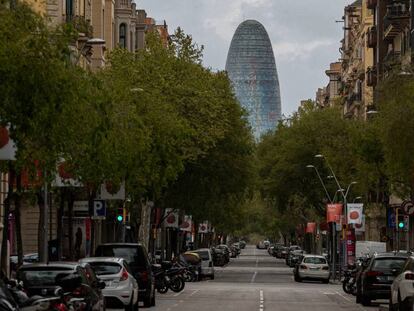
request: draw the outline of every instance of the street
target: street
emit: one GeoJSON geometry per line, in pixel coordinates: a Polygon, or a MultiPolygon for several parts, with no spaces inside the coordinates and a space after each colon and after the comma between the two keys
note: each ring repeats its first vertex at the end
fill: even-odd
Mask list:
{"type": "Polygon", "coordinates": [[[222,310],[253,311],[272,310],[282,311],[287,310],[313,310],[317,311],[332,310],[378,310],[378,304],[374,303],[373,307],[366,308],[356,304],[354,297],[343,293],[341,286],[331,284],[327,285],[315,282],[296,283],[293,279],[291,269],[285,265],[285,261],[269,256],[266,250],[258,250],[252,246],[247,246],[239,258],[235,259],[225,268],[216,268],[215,280],[195,283],[187,283],[184,291],[178,294],[169,292],[165,295],[157,294],[157,305],[154,311],[190,311],[195,310],[199,311],[222,310]]]}

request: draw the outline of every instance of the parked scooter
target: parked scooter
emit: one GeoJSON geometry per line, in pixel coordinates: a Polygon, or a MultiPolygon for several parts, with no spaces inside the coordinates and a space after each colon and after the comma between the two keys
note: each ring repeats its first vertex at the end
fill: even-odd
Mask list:
{"type": "Polygon", "coordinates": [[[22,285],[14,281],[4,280],[0,280],[0,311],[5,311],[69,311],[65,304],[62,303],[60,292],[56,291],[55,295],[54,297],[46,298],[39,296],[33,296],[29,298],[23,290],[22,285]]]}
{"type": "Polygon", "coordinates": [[[356,273],[357,271],[355,266],[353,265],[348,267],[350,268],[344,272],[344,276],[342,279],[342,286],[345,293],[349,294],[356,295],[356,273]]]}
{"type": "Polygon", "coordinates": [[[187,269],[180,267],[173,267],[171,262],[162,262],[161,265],[153,265],[153,269],[155,278],[155,284],[156,288],[159,293],[166,293],[170,289],[175,292],[180,292],[184,289],[185,285],[185,281],[183,275],[187,269]]]}

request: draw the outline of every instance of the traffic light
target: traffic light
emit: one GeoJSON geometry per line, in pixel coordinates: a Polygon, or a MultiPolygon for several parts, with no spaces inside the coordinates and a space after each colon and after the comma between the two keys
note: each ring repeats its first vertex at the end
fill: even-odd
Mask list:
{"type": "Polygon", "coordinates": [[[122,208],[118,208],[117,211],[116,218],[117,222],[122,223],[123,223],[124,219],[124,209],[122,208]]]}
{"type": "Polygon", "coordinates": [[[397,222],[398,228],[399,230],[408,231],[409,229],[409,216],[405,215],[399,215],[398,218],[398,224],[397,222]]]}

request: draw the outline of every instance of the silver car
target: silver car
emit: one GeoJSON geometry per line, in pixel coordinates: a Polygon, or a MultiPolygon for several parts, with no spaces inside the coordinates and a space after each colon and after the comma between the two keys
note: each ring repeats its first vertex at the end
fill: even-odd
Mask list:
{"type": "Polygon", "coordinates": [[[330,275],[330,271],[329,266],[325,257],[318,255],[304,255],[300,263],[295,267],[294,271],[294,275],[295,281],[300,282],[304,279],[308,279],[319,280],[323,281],[325,284],[329,282],[330,275]]]}
{"type": "Polygon", "coordinates": [[[211,252],[211,250],[207,248],[201,248],[203,249],[198,249],[191,252],[198,254],[202,260],[201,265],[201,276],[204,277],[209,277],[212,281],[214,278],[214,271],[213,258],[211,252]]]}
{"type": "Polygon", "coordinates": [[[106,303],[109,307],[123,305],[127,311],[138,310],[138,284],[132,274],[128,265],[124,259],[111,257],[91,257],[89,258],[80,259],[80,263],[87,263],[92,267],[99,279],[105,282],[105,287],[102,292],[106,300],[106,303]]]}

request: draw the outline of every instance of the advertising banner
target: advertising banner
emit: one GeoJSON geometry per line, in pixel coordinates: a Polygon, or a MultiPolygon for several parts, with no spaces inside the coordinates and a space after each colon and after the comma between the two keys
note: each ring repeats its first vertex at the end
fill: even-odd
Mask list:
{"type": "Polygon", "coordinates": [[[352,203],[354,204],[347,204],[348,214],[348,224],[361,224],[362,222],[363,208],[363,204],[361,203],[356,203],[358,204],[352,203]]]}
{"type": "Polygon", "coordinates": [[[208,222],[206,221],[204,222],[199,224],[199,228],[198,233],[208,233],[208,222]]]}
{"type": "Polygon", "coordinates": [[[9,136],[9,131],[7,127],[0,127],[0,160],[15,160],[15,156],[17,149],[14,142],[9,136]]]}
{"type": "Polygon", "coordinates": [[[179,218],[178,211],[170,208],[166,208],[165,211],[164,217],[165,217],[164,223],[165,227],[172,228],[178,228],[179,226],[179,218]]]}
{"type": "Polygon", "coordinates": [[[355,243],[356,239],[355,235],[352,229],[350,229],[346,231],[346,249],[347,261],[346,261],[348,265],[353,265],[355,262],[355,253],[356,247],[355,243]]]}
{"type": "Polygon", "coordinates": [[[69,255],[73,254],[76,260],[83,258],[90,255],[91,224],[90,218],[84,217],[72,217],[73,234],[70,238],[69,233],[69,221],[68,217],[63,217],[63,230],[64,234],[63,247],[63,256],[67,258],[72,257],[69,255]],[[73,249],[69,250],[69,239],[73,240],[72,241],[72,245],[73,249]]]}
{"type": "Polygon", "coordinates": [[[192,231],[192,216],[186,215],[184,216],[184,220],[180,226],[181,231],[190,232],[192,231]]]}
{"type": "Polygon", "coordinates": [[[341,216],[343,208],[343,205],[341,204],[327,204],[327,222],[334,222],[339,224],[341,221],[341,216]]]}
{"type": "Polygon", "coordinates": [[[306,232],[307,233],[309,233],[314,234],[316,229],[316,223],[314,222],[309,222],[311,223],[307,223],[306,232]]]}
{"type": "Polygon", "coordinates": [[[361,233],[365,232],[365,215],[362,215],[362,219],[361,224],[356,224],[354,225],[355,229],[355,233],[358,235],[363,234],[361,233]]]}

